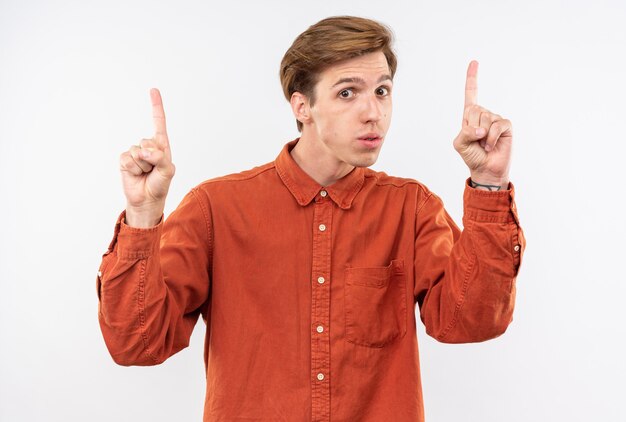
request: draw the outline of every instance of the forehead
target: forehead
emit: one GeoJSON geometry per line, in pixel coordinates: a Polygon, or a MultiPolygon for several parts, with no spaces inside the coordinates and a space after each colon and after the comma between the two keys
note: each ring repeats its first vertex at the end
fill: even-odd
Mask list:
{"type": "Polygon", "coordinates": [[[320,73],[318,83],[320,85],[331,86],[341,79],[346,78],[360,78],[368,82],[372,80],[377,81],[381,76],[390,74],[390,72],[386,57],[383,52],[379,51],[342,61],[329,66],[320,73]]]}

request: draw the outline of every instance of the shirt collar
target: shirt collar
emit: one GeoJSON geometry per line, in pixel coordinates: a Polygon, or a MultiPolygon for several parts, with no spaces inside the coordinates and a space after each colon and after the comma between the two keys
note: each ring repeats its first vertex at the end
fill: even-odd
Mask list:
{"type": "Polygon", "coordinates": [[[275,161],[275,165],[280,178],[299,204],[302,206],[308,205],[319,193],[322,189],[326,191],[331,199],[342,209],[350,209],[353,200],[363,185],[364,181],[364,168],[357,167],[347,175],[331,185],[326,187],[321,186],[300,168],[291,155],[290,152],[299,140],[299,138],[286,144],[281,151],[275,161]]]}

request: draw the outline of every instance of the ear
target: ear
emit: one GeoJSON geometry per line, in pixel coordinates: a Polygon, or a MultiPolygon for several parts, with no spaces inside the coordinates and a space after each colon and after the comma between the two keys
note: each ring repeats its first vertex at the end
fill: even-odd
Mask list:
{"type": "Polygon", "coordinates": [[[304,124],[311,121],[310,110],[310,104],[309,100],[307,96],[297,91],[292,94],[290,101],[290,104],[294,115],[297,120],[304,124]]]}

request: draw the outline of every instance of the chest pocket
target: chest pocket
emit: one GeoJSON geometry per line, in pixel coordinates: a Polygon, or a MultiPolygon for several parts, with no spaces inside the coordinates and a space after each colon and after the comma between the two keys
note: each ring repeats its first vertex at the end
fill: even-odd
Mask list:
{"type": "Polygon", "coordinates": [[[346,337],[349,342],[360,345],[371,347],[382,347],[398,338],[403,337],[407,330],[406,277],[403,260],[393,260],[389,266],[385,267],[355,268],[347,268],[345,282],[345,305],[346,337]]]}

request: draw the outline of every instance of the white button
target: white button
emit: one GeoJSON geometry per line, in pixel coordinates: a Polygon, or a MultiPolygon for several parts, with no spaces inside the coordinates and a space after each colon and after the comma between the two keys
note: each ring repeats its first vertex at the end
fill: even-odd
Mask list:
{"type": "Polygon", "coordinates": [[[319,226],[319,230],[323,232],[324,231],[326,230],[326,226],[324,224],[320,224],[319,226]]]}
{"type": "Polygon", "coordinates": [[[325,278],[320,276],[317,280],[319,284],[323,284],[325,282],[325,278]]]}
{"type": "Polygon", "coordinates": [[[517,244],[514,248],[514,251],[518,252],[520,250],[520,246],[518,245],[517,244]]]}
{"type": "Polygon", "coordinates": [[[323,326],[320,325],[319,327],[318,325],[316,329],[318,333],[322,333],[324,330],[323,326]]]}
{"type": "Polygon", "coordinates": [[[323,190],[320,192],[320,194],[322,197],[326,197],[327,195],[327,191],[323,190]]]}
{"type": "Polygon", "coordinates": [[[321,381],[324,379],[324,375],[322,373],[318,373],[317,375],[317,379],[321,381]]]}
{"type": "Polygon", "coordinates": [[[98,271],[97,275],[100,279],[102,276],[102,272],[100,271],[98,271]]]}

